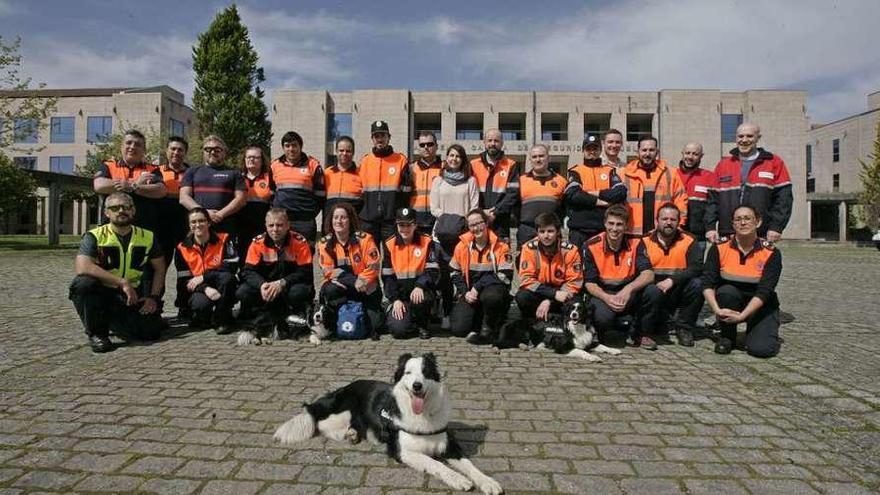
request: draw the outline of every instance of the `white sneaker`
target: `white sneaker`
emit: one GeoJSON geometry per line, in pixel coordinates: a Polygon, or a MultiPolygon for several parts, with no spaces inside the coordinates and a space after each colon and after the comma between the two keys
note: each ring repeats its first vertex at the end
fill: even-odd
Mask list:
{"type": "Polygon", "coordinates": [[[451,327],[450,320],[448,316],[444,316],[442,319],[441,324],[441,328],[444,330],[449,330],[451,327]]]}

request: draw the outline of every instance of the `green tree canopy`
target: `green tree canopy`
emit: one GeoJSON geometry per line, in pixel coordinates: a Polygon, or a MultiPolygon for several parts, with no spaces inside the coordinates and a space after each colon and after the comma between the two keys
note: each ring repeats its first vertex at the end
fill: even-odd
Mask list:
{"type": "Polygon", "coordinates": [[[860,160],[862,169],[860,173],[860,178],[863,185],[863,190],[860,194],[860,202],[863,206],[863,221],[873,230],[880,228],[880,123],[878,121],[876,135],[873,145],[873,151],[868,156],[868,161],[860,160]]]}
{"type": "Polygon", "coordinates": [[[219,135],[229,146],[228,162],[237,163],[246,145],[256,144],[268,149],[271,138],[271,128],[266,107],[262,100],[264,92],[258,85],[265,80],[263,69],[258,66],[258,56],[250,41],[247,28],[242,24],[237,8],[233,5],[218,14],[205,32],[199,35],[197,44],[193,48],[193,66],[195,74],[195,87],[193,99],[196,114],[199,121],[202,137],[212,134],[219,135]]]}

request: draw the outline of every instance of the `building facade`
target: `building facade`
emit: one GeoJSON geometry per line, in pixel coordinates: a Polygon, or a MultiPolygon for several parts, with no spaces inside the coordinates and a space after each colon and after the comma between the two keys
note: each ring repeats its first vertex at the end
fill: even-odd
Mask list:
{"type": "Polygon", "coordinates": [[[356,157],[370,150],[370,123],[379,119],[388,121],[391,132],[391,143],[397,151],[413,156],[419,131],[430,130],[437,134],[443,151],[449,144],[462,144],[471,156],[481,152],[483,133],[489,128],[499,128],[505,137],[505,152],[522,164],[531,145],[541,142],[549,147],[553,167],[562,172],[582,160],[581,143],[586,134],[600,134],[612,128],[620,130],[625,138],[624,156],[635,160],[638,138],[651,135],[658,137],[661,157],[674,164],[678,163],[682,147],[689,141],[702,142],[705,153],[702,165],[710,169],[734,147],[736,126],[743,122],[754,122],[761,126],[763,147],[781,156],[788,166],[793,179],[795,201],[791,220],[785,232],[785,238],[808,238],[810,232],[806,193],[806,164],[805,145],[810,127],[806,111],[806,92],[765,90],[730,92],[715,90],[664,90],[652,92],[454,91],[448,92],[393,90],[331,92],[320,90],[276,90],[273,95],[273,157],[281,153],[280,137],[288,130],[295,130],[304,137],[304,151],[324,162],[333,161],[333,139],[345,133],[356,141],[356,157]]]}
{"type": "MultiPolygon", "coordinates": [[[[184,94],[168,86],[137,88],[55,89],[4,93],[1,97],[11,99],[27,96],[56,98],[55,110],[42,129],[28,122],[15,122],[14,143],[3,152],[22,168],[65,174],[74,174],[85,165],[96,144],[104,143],[110,135],[135,127],[145,133],[154,131],[163,135],[185,135],[195,123],[194,111],[184,103],[184,94]]],[[[25,233],[44,234],[47,223],[47,191],[40,189],[38,193],[39,198],[33,208],[0,221],[0,231],[7,233],[25,233]]],[[[61,234],[81,234],[97,221],[97,212],[84,201],[68,201],[61,204],[61,234]]]]}
{"type": "Polygon", "coordinates": [[[860,180],[861,162],[868,161],[877,137],[877,127],[880,120],[880,90],[867,96],[867,108],[865,112],[822,125],[815,126],[809,131],[806,145],[807,171],[806,189],[810,215],[811,237],[832,240],[855,240],[848,229],[856,221],[852,207],[858,203],[858,195],[864,189],[860,180]]]}

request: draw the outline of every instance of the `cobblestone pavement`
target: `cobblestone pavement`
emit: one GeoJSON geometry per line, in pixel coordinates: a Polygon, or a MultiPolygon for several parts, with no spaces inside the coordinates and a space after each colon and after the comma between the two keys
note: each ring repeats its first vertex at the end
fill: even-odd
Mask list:
{"type": "Polygon", "coordinates": [[[270,440],[275,427],[298,410],[298,404],[359,376],[389,379],[396,356],[403,351],[434,351],[445,371],[456,403],[453,427],[477,465],[500,481],[508,493],[541,492],[617,494],[876,493],[880,485],[880,309],[880,254],[875,250],[838,247],[783,248],[785,263],[781,293],[783,307],[797,319],[784,326],[785,345],[779,358],[758,361],[742,353],[718,357],[705,339],[690,349],[669,345],[656,352],[632,349],[592,365],[562,356],[524,351],[491,352],[456,339],[334,343],[316,348],[302,342],[286,341],[258,348],[235,348],[231,336],[217,336],[211,331],[178,335],[151,346],[127,346],[103,356],[90,353],[66,294],[74,252],[0,254],[0,493],[54,492],[257,493],[445,493],[441,483],[388,461],[377,447],[331,443],[316,438],[295,448],[280,448],[270,440]]]}

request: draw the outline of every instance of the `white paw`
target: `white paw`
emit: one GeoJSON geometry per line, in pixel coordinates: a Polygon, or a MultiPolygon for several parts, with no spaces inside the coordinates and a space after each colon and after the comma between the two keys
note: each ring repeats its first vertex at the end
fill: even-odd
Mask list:
{"type": "Polygon", "coordinates": [[[237,337],[237,346],[245,346],[253,344],[255,345],[259,345],[259,341],[253,333],[248,331],[240,331],[237,337]]]}
{"type": "Polygon", "coordinates": [[[260,343],[263,344],[268,345],[272,345],[274,341],[273,338],[269,337],[264,337],[259,339],[260,343]]]}
{"type": "Polygon", "coordinates": [[[526,351],[529,350],[529,345],[524,343],[520,343],[518,346],[519,349],[522,350],[526,351]]]}
{"type": "Polygon", "coordinates": [[[453,471],[451,471],[443,475],[443,481],[449,486],[456,490],[463,491],[470,491],[473,487],[473,482],[467,478],[460,474],[453,471]]]}
{"type": "Polygon", "coordinates": [[[345,439],[352,444],[356,444],[360,442],[360,439],[357,431],[353,428],[349,428],[346,432],[344,436],[345,439]]]}
{"type": "Polygon", "coordinates": [[[583,356],[582,357],[583,359],[589,362],[602,362],[602,360],[600,357],[593,354],[587,353],[585,352],[583,356]]]}
{"type": "Polygon", "coordinates": [[[481,492],[488,495],[499,495],[503,493],[503,490],[500,484],[495,480],[487,476],[486,479],[479,483],[478,487],[481,492]]]}
{"type": "Polygon", "coordinates": [[[321,340],[318,336],[314,334],[310,334],[309,337],[309,342],[314,345],[321,345],[322,341],[321,340]]]}
{"type": "Polygon", "coordinates": [[[623,352],[619,349],[611,348],[610,347],[606,349],[605,352],[610,355],[618,355],[622,353],[623,352]]]}

